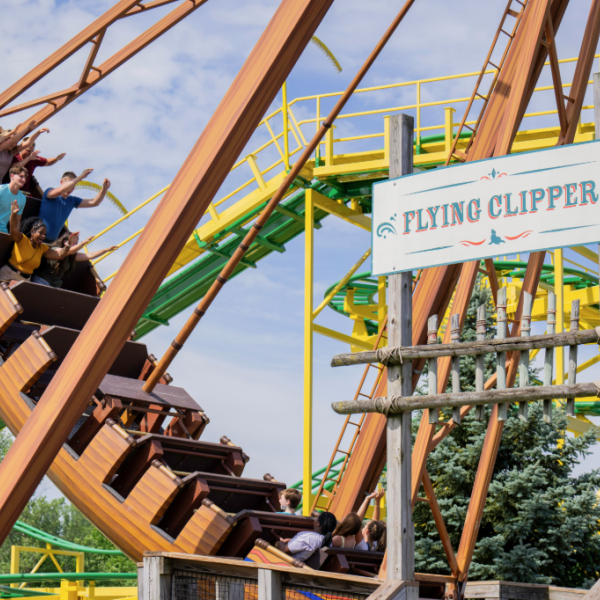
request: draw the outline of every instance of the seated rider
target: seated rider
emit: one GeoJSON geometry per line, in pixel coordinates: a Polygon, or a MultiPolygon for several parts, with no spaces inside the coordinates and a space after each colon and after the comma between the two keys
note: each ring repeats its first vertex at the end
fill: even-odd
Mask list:
{"type": "Polygon", "coordinates": [[[85,200],[72,195],[76,185],[91,173],[94,169],[85,169],[79,177],[72,172],[63,173],[59,187],[44,190],[39,216],[47,225],[47,240],[52,243],[57,239],[71,212],[76,208],[88,208],[100,205],[107,193],[110,186],[110,181],[105,179],[100,190],[92,200],[85,200]]]}
{"type": "MultiPolygon", "coordinates": [[[[61,260],[48,259],[43,256],[40,266],[35,270],[31,279],[32,283],[36,283],[57,288],[62,288],[62,280],[65,275],[74,269],[76,262],[91,260],[95,259],[109,252],[116,250],[119,246],[113,246],[105,249],[87,253],[78,251],[89,243],[94,238],[90,238],[78,244],[78,236],[72,240],[74,244],[71,249],[68,256],[66,256],[61,260]]],[[[65,228],[57,240],[52,247],[59,249],[66,245],[73,234],[65,228]]]]}
{"type": "Polygon", "coordinates": [[[290,539],[283,538],[277,542],[276,547],[280,550],[290,555],[297,560],[304,561],[308,559],[313,553],[321,548],[331,544],[332,534],[336,525],[336,517],[331,513],[327,512],[323,512],[314,520],[314,531],[306,531],[300,532],[290,539]]]}
{"type": "Polygon", "coordinates": [[[5,233],[9,233],[8,229],[12,203],[14,201],[18,202],[19,211],[19,215],[22,214],[26,201],[25,195],[21,191],[27,179],[28,173],[25,167],[13,166],[9,170],[10,180],[9,184],[0,185],[0,232],[5,233]]]}
{"type": "Polygon", "coordinates": [[[288,514],[296,514],[296,511],[302,499],[300,491],[294,488],[287,488],[280,493],[279,497],[280,507],[282,511],[288,514]]]}
{"type": "Polygon", "coordinates": [[[77,234],[71,234],[70,238],[64,246],[58,250],[51,249],[44,242],[46,235],[46,227],[43,221],[38,217],[27,218],[21,225],[21,219],[19,214],[19,205],[15,199],[11,205],[10,228],[10,235],[14,243],[12,253],[8,263],[0,269],[0,281],[29,281],[33,272],[39,265],[43,256],[50,259],[61,260],[68,254],[77,234]]]}
{"type": "Polygon", "coordinates": [[[354,549],[357,542],[357,535],[361,532],[362,519],[356,514],[358,513],[351,512],[339,523],[333,532],[332,542],[331,546],[335,548],[339,548],[354,549]]]}
{"type": "Polygon", "coordinates": [[[384,489],[380,489],[366,496],[365,500],[359,509],[357,514],[363,522],[370,502],[373,498],[375,502],[372,520],[368,520],[361,530],[356,536],[356,544],[355,549],[360,550],[385,551],[386,545],[386,525],[380,519],[380,503],[385,493],[384,489]]]}

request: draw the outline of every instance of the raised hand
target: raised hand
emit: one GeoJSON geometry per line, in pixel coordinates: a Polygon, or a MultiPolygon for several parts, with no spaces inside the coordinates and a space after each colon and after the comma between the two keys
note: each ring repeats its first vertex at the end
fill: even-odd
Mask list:
{"type": "Polygon", "coordinates": [[[70,236],[68,241],[67,244],[69,247],[74,245],[77,244],[79,237],[79,232],[72,232],[70,236]]]}
{"type": "MultiPolygon", "coordinates": [[[[37,132],[41,134],[42,133],[48,133],[51,131],[47,128],[42,128],[37,132]]],[[[33,124],[33,121],[32,122],[33,124]]]]}
{"type": "Polygon", "coordinates": [[[19,206],[17,201],[16,199],[11,202],[11,213],[17,215],[19,211],[19,206]]]}
{"type": "Polygon", "coordinates": [[[60,154],[56,157],[56,161],[57,159],[58,161],[63,159],[66,155],[66,153],[62,153],[60,154]]]}
{"type": "Polygon", "coordinates": [[[112,252],[120,248],[119,247],[117,244],[106,249],[106,252],[112,252]]]}
{"type": "Polygon", "coordinates": [[[105,192],[110,188],[111,184],[110,180],[106,178],[105,178],[103,182],[102,187],[105,192]]]}
{"type": "Polygon", "coordinates": [[[82,179],[86,178],[92,173],[94,169],[84,169],[81,176],[82,179]]]}

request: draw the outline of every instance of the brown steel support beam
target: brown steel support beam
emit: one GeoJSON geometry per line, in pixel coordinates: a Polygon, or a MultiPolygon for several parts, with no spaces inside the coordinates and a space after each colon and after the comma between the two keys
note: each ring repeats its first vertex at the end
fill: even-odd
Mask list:
{"type": "Polygon", "coordinates": [[[546,22],[545,30],[553,82],[561,132],[561,136],[566,133],[568,125],[567,115],[565,105],[565,97],[563,89],[555,38],[553,24],[548,9],[548,16],[546,22]]]}
{"type": "Polygon", "coordinates": [[[521,120],[521,107],[526,107],[530,100],[528,93],[529,84],[532,76],[536,57],[539,49],[550,4],[550,0],[530,0],[513,46],[509,54],[518,48],[520,61],[514,61],[515,67],[511,85],[510,95],[502,114],[502,118],[493,155],[502,156],[509,154],[521,120]]]}
{"type": "Polygon", "coordinates": [[[111,365],[116,360],[130,333],[221,185],[325,15],[334,0],[283,0],[258,42],[120,269],[113,282],[85,326],[0,466],[0,543],[3,542],[111,365]]]}
{"type": "Polygon", "coordinates": [[[131,8],[122,18],[128,17],[142,12],[146,12],[152,9],[157,8],[180,0],[153,0],[148,2],[142,3],[141,2],[137,5],[131,8]]]}
{"type": "MultiPolygon", "coordinates": [[[[64,92],[57,92],[52,101],[41,99],[34,100],[17,107],[12,107],[0,112],[0,117],[17,112],[14,108],[23,108],[47,102],[47,105],[31,117],[33,124],[27,128],[28,132],[39,126],[83,94],[151,43],[205,3],[208,0],[186,0],[143,33],[112,56],[99,66],[87,65],[78,83],[64,92]],[[83,75],[88,70],[84,81],[83,75]]],[[[4,107],[87,43],[91,42],[104,32],[109,25],[124,16],[124,10],[120,10],[107,25],[103,25],[107,20],[102,17],[27,75],[0,95],[0,108],[4,107]],[[83,33],[87,34],[86,40],[80,41],[83,33]],[[88,29],[92,31],[93,35],[87,35],[88,29]],[[96,27],[91,29],[97,23],[96,27]]],[[[124,0],[104,15],[113,11],[119,6],[137,4],[129,0],[124,0]]],[[[92,48],[87,60],[94,59],[99,43],[92,48]]]]}
{"type": "Polygon", "coordinates": [[[88,76],[93,65],[97,55],[106,32],[106,29],[103,29],[92,41],[92,48],[88,56],[78,83],[76,88],[82,88],[86,84],[88,76]]]}
{"type": "Polygon", "coordinates": [[[426,469],[423,473],[423,485],[434,519],[435,524],[439,534],[440,538],[451,572],[454,577],[458,577],[458,564],[443,518],[435,493],[433,485],[426,469]]]}
{"type": "MultiPolygon", "coordinates": [[[[436,425],[429,422],[429,411],[424,409],[413,450],[412,465],[412,503],[414,508],[425,469],[431,441],[436,431],[436,425]]],[[[462,330],[466,316],[466,312],[477,275],[479,265],[478,261],[462,264],[459,280],[452,307],[452,314],[460,314],[460,326],[462,330]]],[[[438,361],[438,393],[442,393],[446,388],[451,368],[451,359],[443,358],[438,361]]],[[[444,343],[451,343],[451,327],[446,327],[444,338],[444,343]]]]}
{"type": "MultiPolygon", "coordinates": [[[[365,419],[340,486],[332,503],[331,510],[334,514],[345,515],[358,509],[366,493],[373,490],[384,468],[386,457],[386,441],[385,437],[386,421],[382,415],[368,414],[365,419]]],[[[425,343],[427,331],[427,318],[433,314],[444,315],[460,272],[460,265],[452,265],[445,267],[438,267],[424,270],[413,296],[413,345],[425,343]]],[[[376,397],[386,395],[387,383],[385,371],[375,393],[376,397]]],[[[413,364],[414,373],[413,380],[413,389],[418,384],[420,364],[413,364]]]]}
{"type": "Polygon", "coordinates": [[[140,0],[121,0],[68,42],[24,76],[0,94],[0,109],[13,101],[46,75],[93,39],[102,31],[122,17],[133,7],[138,4],[140,0]]]}
{"type": "Polygon", "coordinates": [[[493,258],[485,260],[488,278],[493,299],[494,305],[495,307],[497,304],[497,295],[499,287],[499,284],[496,272],[493,258]]]}
{"type": "Polygon", "coordinates": [[[595,52],[600,36],[600,0],[593,0],[588,18],[572,83],[570,97],[574,101],[568,102],[567,111],[568,128],[566,132],[559,137],[558,145],[573,143],[589,79],[595,52]]]}

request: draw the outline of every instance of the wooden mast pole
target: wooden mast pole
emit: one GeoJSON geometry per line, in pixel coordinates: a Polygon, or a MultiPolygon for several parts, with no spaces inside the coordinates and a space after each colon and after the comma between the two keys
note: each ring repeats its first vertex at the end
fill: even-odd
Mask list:
{"type": "MultiPolygon", "coordinates": [[[[412,437],[411,433],[412,411],[390,416],[387,420],[387,501],[388,557],[387,580],[414,581],[414,527],[412,519],[411,484],[411,455],[412,437]]],[[[412,345],[412,271],[389,275],[388,300],[388,343],[391,348],[397,345],[412,345]]],[[[410,116],[402,114],[390,117],[390,179],[413,173],[413,153],[414,119],[410,116]]],[[[412,395],[412,361],[407,361],[402,364],[388,366],[388,392],[391,396],[395,394],[412,395]]],[[[412,592],[418,597],[418,588],[407,588],[412,592]]]]}
{"type": "Polygon", "coordinates": [[[331,126],[366,74],[371,66],[403,19],[415,0],[407,0],[398,14],[332,110],[302,154],[296,162],[281,185],[261,213],[240,244],[178,334],[150,375],[143,387],[145,393],[151,393],[162,377],[210,306],[237,266],[291,185],[313,153],[318,147],[326,132],[331,126]]]}
{"type": "Polygon", "coordinates": [[[123,347],[132,330],[230,170],[334,0],[283,0],[182,167],[119,271],[115,279],[82,331],[0,466],[0,544],[5,539],[105,375],[123,347]]]}

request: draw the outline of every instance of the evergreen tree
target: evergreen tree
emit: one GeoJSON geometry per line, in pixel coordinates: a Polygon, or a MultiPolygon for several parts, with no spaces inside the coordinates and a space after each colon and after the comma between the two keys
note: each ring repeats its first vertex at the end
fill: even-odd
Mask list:
{"type": "MultiPolygon", "coordinates": [[[[540,403],[530,403],[528,422],[518,420],[516,407],[510,408],[501,443],[469,573],[469,580],[506,580],[527,583],[548,583],[568,587],[590,587],[600,576],[600,508],[596,494],[600,485],[600,473],[596,471],[575,477],[571,471],[596,441],[592,433],[576,438],[565,436],[567,417],[559,405],[554,408],[552,426],[544,423],[540,403]]],[[[458,547],[491,411],[488,406],[485,423],[476,421],[472,411],[429,456],[427,466],[454,550],[458,547]]],[[[429,505],[419,501],[414,510],[417,572],[450,573],[429,505]]],[[[471,300],[461,341],[475,340],[476,307],[484,300],[488,302],[488,338],[496,334],[490,317],[495,312],[484,290],[477,289],[471,300]]],[[[461,362],[461,390],[474,390],[474,357],[462,357],[461,362]]],[[[495,354],[485,358],[485,379],[495,372],[495,354]]],[[[412,425],[415,436],[420,419],[419,415],[412,425]]]]}

